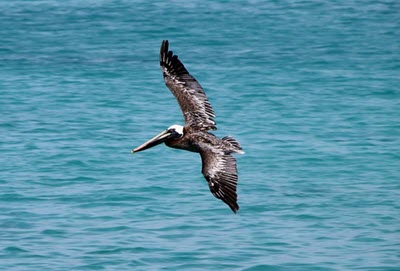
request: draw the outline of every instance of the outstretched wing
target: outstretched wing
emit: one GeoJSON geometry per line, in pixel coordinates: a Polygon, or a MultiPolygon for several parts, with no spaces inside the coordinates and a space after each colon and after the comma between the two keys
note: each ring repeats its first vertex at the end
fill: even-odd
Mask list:
{"type": "Polygon", "coordinates": [[[160,65],[163,72],[164,79],[167,86],[176,98],[180,106],[183,113],[186,125],[197,130],[210,130],[208,129],[216,130],[216,124],[214,120],[215,114],[202,88],[195,78],[191,76],[179,59],[178,56],[173,54],[173,52],[168,50],[168,40],[163,40],[160,51],[160,65]]]}
{"type": "Polygon", "coordinates": [[[222,150],[216,149],[202,149],[200,153],[202,160],[202,173],[207,181],[211,192],[216,198],[220,199],[228,205],[232,210],[235,214],[238,211],[239,207],[237,203],[237,183],[238,179],[236,161],[234,157],[227,153],[222,150]]]}

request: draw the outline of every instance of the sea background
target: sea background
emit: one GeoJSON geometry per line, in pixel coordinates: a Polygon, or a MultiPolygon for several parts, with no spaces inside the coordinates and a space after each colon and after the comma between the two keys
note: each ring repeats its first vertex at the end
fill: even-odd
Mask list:
{"type": "Polygon", "coordinates": [[[0,270],[372,270],[400,270],[400,1],[180,1],[76,1],[17,1],[0,1],[0,270]],[[239,176],[238,190],[240,210],[236,216],[224,203],[212,196],[202,175],[200,155],[161,146],[133,155],[129,151],[173,124],[183,124],[181,112],[174,98],[164,84],[159,66],[159,47],[163,39],[168,39],[173,50],[202,85],[217,115],[218,136],[232,135],[239,140],[246,153],[237,157],[239,176]]]}

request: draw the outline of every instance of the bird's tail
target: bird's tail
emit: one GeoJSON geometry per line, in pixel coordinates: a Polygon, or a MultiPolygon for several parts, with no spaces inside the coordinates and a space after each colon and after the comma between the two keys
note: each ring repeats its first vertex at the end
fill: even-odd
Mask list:
{"type": "Polygon", "coordinates": [[[231,153],[235,153],[244,154],[244,152],[241,147],[238,141],[232,137],[228,136],[226,136],[222,138],[222,141],[227,152],[231,153]]]}

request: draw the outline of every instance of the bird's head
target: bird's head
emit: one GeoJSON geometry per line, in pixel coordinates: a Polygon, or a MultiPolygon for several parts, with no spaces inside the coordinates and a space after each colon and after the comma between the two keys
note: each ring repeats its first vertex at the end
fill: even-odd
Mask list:
{"type": "Polygon", "coordinates": [[[175,135],[177,139],[178,138],[181,138],[183,136],[184,132],[184,127],[180,125],[176,124],[175,124],[171,126],[166,130],[170,133],[175,135]]]}
{"type": "Polygon", "coordinates": [[[180,138],[183,136],[184,132],[183,126],[175,124],[171,126],[153,138],[144,143],[131,151],[132,153],[139,152],[157,145],[167,141],[170,140],[175,140],[180,138]]]}

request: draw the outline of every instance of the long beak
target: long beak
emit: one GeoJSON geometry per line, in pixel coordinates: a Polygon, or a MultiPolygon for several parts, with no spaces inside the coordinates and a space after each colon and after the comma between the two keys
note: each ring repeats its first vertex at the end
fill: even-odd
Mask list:
{"type": "Polygon", "coordinates": [[[171,135],[171,133],[166,130],[165,130],[153,138],[139,146],[131,151],[133,153],[145,150],[146,149],[147,149],[162,143],[166,141],[171,135]]]}

